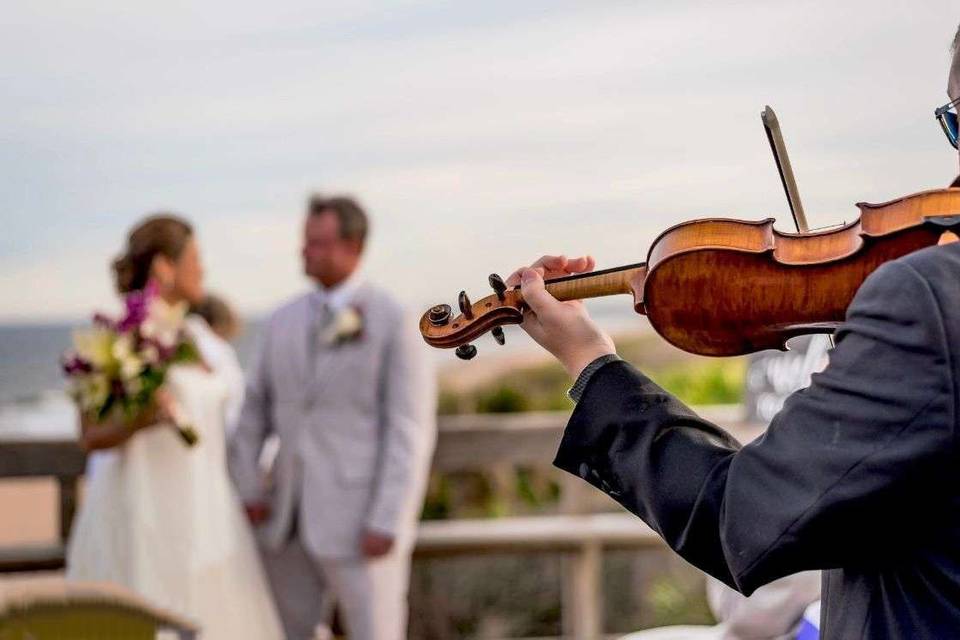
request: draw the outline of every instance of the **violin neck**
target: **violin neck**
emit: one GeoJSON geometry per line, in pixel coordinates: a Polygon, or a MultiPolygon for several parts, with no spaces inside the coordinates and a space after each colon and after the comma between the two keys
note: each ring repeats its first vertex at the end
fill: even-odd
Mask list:
{"type": "Polygon", "coordinates": [[[646,270],[645,262],[630,265],[547,280],[545,284],[546,290],[558,300],[564,301],[634,293],[632,282],[638,274],[645,274],[646,270]]]}

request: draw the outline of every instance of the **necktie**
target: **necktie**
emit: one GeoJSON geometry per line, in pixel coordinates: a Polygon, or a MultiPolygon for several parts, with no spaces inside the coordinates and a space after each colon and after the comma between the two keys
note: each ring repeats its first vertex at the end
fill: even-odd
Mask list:
{"type": "Polygon", "coordinates": [[[324,300],[316,305],[310,334],[310,342],[307,352],[310,358],[310,365],[311,373],[315,373],[316,366],[321,350],[325,348],[326,333],[333,320],[334,315],[333,311],[328,302],[324,300]]]}
{"type": "Polygon", "coordinates": [[[323,333],[332,322],[334,315],[331,305],[327,301],[323,301],[319,305],[316,313],[315,324],[318,334],[322,337],[323,333]]]}

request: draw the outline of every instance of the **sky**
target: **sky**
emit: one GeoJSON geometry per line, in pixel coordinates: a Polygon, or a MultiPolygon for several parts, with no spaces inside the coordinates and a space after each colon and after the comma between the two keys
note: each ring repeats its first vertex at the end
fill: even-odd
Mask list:
{"type": "Polygon", "coordinates": [[[507,273],[545,253],[593,254],[601,268],[642,261],[655,236],[672,224],[699,217],[775,218],[785,231],[793,225],[758,115],[767,103],[778,112],[811,227],[854,220],[858,201],[880,202],[948,183],[957,172],[957,159],[932,116],[944,101],[950,46],[960,15],[951,1],[860,1],[628,2],[492,1],[478,3],[277,1],[270,3],[203,2],[18,2],[5,5],[0,42],[0,322],[76,320],[115,303],[108,266],[135,221],[152,211],[173,210],[192,220],[197,230],[210,287],[248,315],[262,314],[309,286],[299,271],[299,236],[305,199],[311,191],[354,194],[373,218],[364,276],[391,290],[415,313],[440,301],[454,304],[460,288],[477,298],[488,294],[487,273],[507,273]]]}

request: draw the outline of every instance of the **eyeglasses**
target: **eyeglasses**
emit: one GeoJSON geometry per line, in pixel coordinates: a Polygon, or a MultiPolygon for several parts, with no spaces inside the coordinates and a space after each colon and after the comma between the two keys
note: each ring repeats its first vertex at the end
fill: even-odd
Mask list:
{"type": "Polygon", "coordinates": [[[950,143],[955,149],[958,148],[958,137],[960,137],[960,125],[958,125],[958,114],[949,110],[960,103],[960,97],[947,104],[940,107],[935,110],[935,116],[948,139],[950,143]]]}

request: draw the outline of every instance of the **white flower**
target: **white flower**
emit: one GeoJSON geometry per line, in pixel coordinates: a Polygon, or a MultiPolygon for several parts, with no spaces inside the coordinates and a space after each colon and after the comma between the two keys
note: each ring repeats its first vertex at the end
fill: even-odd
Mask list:
{"type": "Polygon", "coordinates": [[[122,334],[114,341],[112,349],[112,354],[119,366],[120,377],[124,380],[130,380],[137,377],[142,371],[144,367],[144,363],[133,350],[133,339],[131,335],[127,334],[122,334]]]}
{"type": "Polygon", "coordinates": [[[338,312],[330,326],[325,332],[324,337],[324,343],[328,345],[338,344],[355,339],[361,335],[363,328],[363,317],[358,308],[352,307],[346,307],[338,312]]]}
{"type": "Polygon", "coordinates": [[[93,329],[77,330],[73,332],[73,338],[74,346],[78,356],[98,369],[104,369],[113,363],[112,347],[115,337],[115,333],[108,329],[102,328],[91,328],[93,329]]]}
{"type": "Polygon", "coordinates": [[[143,381],[138,377],[131,377],[124,380],[123,384],[125,392],[129,396],[134,396],[140,392],[143,387],[143,381]]]}
{"type": "Polygon", "coordinates": [[[122,334],[117,335],[111,346],[111,356],[118,361],[133,354],[133,340],[130,334],[122,334]]]}
{"type": "Polygon", "coordinates": [[[140,332],[143,337],[155,340],[162,346],[166,348],[172,348],[177,344],[180,330],[188,310],[187,302],[181,302],[174,305],[169,305],[161,297],[156,297],[150,303],[147,317],[141,325],[140,332]]]}
{"type": "Polygon", "coordinates": [[[73,383],[72,394],[76,399],[82,411],[86,412],[97,411],[105,404],[110,392],[110,385],[107,376],[101,373],[93,373],[78,379],[73,383]]]}
{"type": "Polygon", "coordinates": [[[139,358],[132,356],[121,362],[120,374],[123,380],[131,380],[139,377],[144,368],[143,362],[139,358]]]}
{"type": "Polygon", "coordinates": [[[147,364],[155,364],[159,363],[160,357],[159,351],[154,344],[147,343],[140,353],[140,358],[147,364]]]}

